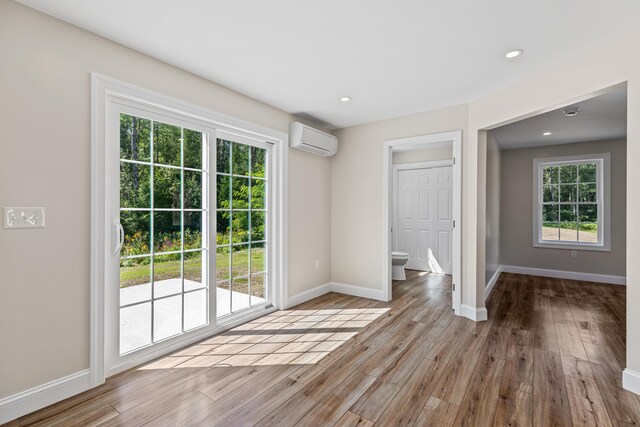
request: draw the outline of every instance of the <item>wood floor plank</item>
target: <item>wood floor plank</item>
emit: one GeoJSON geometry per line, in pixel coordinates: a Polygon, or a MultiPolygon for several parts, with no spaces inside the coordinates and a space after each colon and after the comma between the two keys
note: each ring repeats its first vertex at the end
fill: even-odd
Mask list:
{"type": "MultiPolygon", "coordinates": [[[[376,422],[381,425],[412,425],[417,419],[443,373],[446,366],[453,355],[463,343],[456,333],[457,329],[454,325],[431,349],[412,374],[404,383],[401,388],[389,404],[376,422]]],[[[460,324],[468,324],[464,319],[460,319],[460,324]]]]}
{"type": "Polygon", "coordinates": [[[534,349],[534,358],[533,395],[534,406],[533,409],[533,426],[572,426],[571,414],[569,405],[561,359],[559,353],[534,349]]]}
{"type": "Polygon", "coordinates": [[[351,406],[356,402],[368,387],[375,381],[375,377],[356,371],[342,384],[340,388],[333,391],[327,396],[319,401],[316,406],[303,417],[298,424],[302,425],[318,426],[327,425],[332,425],[338,422],[351,406]]]}
{"type": "Polygon", "coordinates": [[[427,334],[417,341],[399,358],[392,364],[388,368],[354,405],[351,410],[355,413],[373,421],[377,420],[400,389],[414,373],[418,367],[428,357],[439,357],[439,355],[446,354],[446,349],[455,346],[457,338],[464,330],[468,324],[463,318],[452,318],[451,322],[443,323],[440,328],[431,328],[427,334]],[[429,337],[430,332],[434,335],[429,337]]]}
{"type": "Polygon", "coordinates": [[[458,405],[443,401],[433,396],[431,396],[416,420],[415,426],[434,426],[449,427],[453,425],[459,409],[458,405]]]}
{"type": "Polygon", "coordinates": [[[534,283],[534,311],[533,315],[534,319],[534,347],[541,350],[550,351],[559,353],[559,347],[558,340],[551,303],[551,298],[546,280],[542,280],[534,283]]]}
{"type": "Polygon", "coordinates": [[[257,376],[249,383],[247,387],[239,386],[229,383],[231,387],[222,394],[216,394],[214,399],[209,395],[202,392],[213,401],[203,409],[190,416],[186,423],[189,425],[214,425],[229,414],[236,411],[259,396],[274,384],[288,377],[291,372],[295,367],[284,365],[270,367],[265,370],[259,370],[257,376]]]}
{"type": "Polygon", "coordinates": [[[621,372],[625,366],[626,294],[620,286],[502,273],[487,303],[488,321],[477,323],[455,315],[451,309],[451,277],[407,270],[407,281],[393,281],[393,301],[387,303],[331,292],[292,309],[275,312],[111,378],[103,385],[8,423],[12,427],[35,426],[136,425],[241,426],[449,426],[453,425],[502,426],[621,426],[640,425],[640,397],[621,388],[621,372]]]}
{"type": "Polygon", "coordinates": [[[484,333],[485,329],[480,330],[471,330],[465,335],[457,337],[466,343],[464,346],[459,346],[457,350],[452,356],[440,379],[433,392],[433,396],[445,401],[459,405],[461,404],[474,371],[476,364],[476,358],[469,360],[469,354],[481,354],[487,338],[484,333]]]}
{"type": "Polygon", "coordinates": [[[612,425],[594,375],[591,363],[571,356],[562,356],[562,363],[565,376],[565,381],[574,425],[579,426],[595,425],[610,426],[612,425]]]}
{"type": "Polygon", "coordinates": [[[335,424],[335,427],[371,427],[375,424],[373,422],[349,411],[335,424]]]}
{"type": "Polygon", "coordinates": [[[505,359],[498,359],[485,358],[478,361],[472,379],[462,401],[454,423],[457,426],[480,426],[490,422],[494,419],[495,415],[500,387],[500,379],[503,374],[505,359]]]}
{"type": "Polygon", "coordinates": [[[522,426],[532,426],[533,412],[533,347],[525,344],[533,344],[529,341],[521,341],[510,344],[508,350],[501,382],[494,423],[495,425],[522,426]]]}
{"type": "Polygon", "coordinates": [[[564,289],[562,288],[563,280],[553,289],[556,293],[551,304],[558,340],[559,352],[563,355],[570,355],[584,360],[588,360],[585,352],[581,336],[570,308],[565,296],[564,289]]]}
{"type": "Polygon", "coordinates": [[[633,425],[640,425],[640,400],[638,396],[622,388],[621,379],[621,370],[617,361],[608,347],[591,344],[585,344],[593,373],[596,382],[600,391],[611,420],[614,424],[625,423],[633,425]]]}
{"type": "Polygon", "coordinates": [[[567,289],[566,296],[574,319],[576,323],[583,342],[602,345],[606,344],[604,336],[598,327],[597,322],[589,307],[588,301],[589,297],[588,293],[584,292],[584,286],[581,285],[581,282],[570,281],[566,281],[565,286],[567,289]]]}
{"type": "Polygon", "coordinates": [[[124,427],[133,427],[145,425],[182,425],[191,414],[204,408],[211,403],[211,400],[197,391],[185,391],[184,393],[168,396],[163,394],[153,401],[148,401],[117,417],[109,420],[109,421],[100,425],[103,427],[121,426],[124,427]]]}
{"type": "Polygon", "coordinates": [[[266,390],[256,398],[246,403],[237,410],[226,415],[226,417],[215,423],[215,425],[232,427],[233,426],[243,426],[254,425],[292,397],[304,387],[304,384],[299,383],[289,377],[283,379],[270,388],[266,390]]]}
{"type": "Polygon", "coordinates": [[[567,387],[567,391],[572,417],[573,426],[612,426],[603,401],[595,381],[576,378],[568,375],[565,380],[567,387]]]}

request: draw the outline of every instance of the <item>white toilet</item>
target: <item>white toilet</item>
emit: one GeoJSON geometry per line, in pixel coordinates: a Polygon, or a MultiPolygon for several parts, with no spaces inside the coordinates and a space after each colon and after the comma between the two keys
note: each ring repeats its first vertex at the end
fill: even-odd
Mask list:
{"type": "Polygon", "coordinates": [[[409,254],[404,252],[397,252],[393,251],[392,254],[392,280],[406,280],[405,269],[405,265],[409,259],[409,254]]]}

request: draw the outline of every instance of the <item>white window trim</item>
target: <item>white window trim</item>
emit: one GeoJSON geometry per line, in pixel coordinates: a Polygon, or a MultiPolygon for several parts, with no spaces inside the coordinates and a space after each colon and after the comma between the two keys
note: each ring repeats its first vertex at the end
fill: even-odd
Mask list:
{"type": "Polygon", "coordinates": [[[604,251],[611,251],[611,186],[610,153],[600,153],[596,154],[589,154],[549,158],[533,159],[533,247],[575,250],[604,251]],[[541,172],[543,167],[551,163],[554,164],[583,162],[586,161],[599,161],[598,174],[598,209],[599,215],[598,238],[599,243],[595,244],[583,242],[555,242],[542,240],[542,191],[541,172]]]}
{"type": "MultiPolygon", "coordinates": [[[[107,372],[105,348],[106,298],[105,292],[106,260],[110,255],[107,249],[112,237],[110,233],[111,225],[106,210],[106,199],[109,189],[105,178],[109,159],[105,134],[107,119],[107,103],[118,99],[145,105],[150,108],[159,108],[210,126],[220,132],[250,139],[256,139],[273,144],[273,175],[274,197],[271,201],[274,211],[271,222],[273,248],[271,255],[273,294],[272,301],[275,307],[284,308],[288,294],[287,269],[287,210],[288,134],[251,123],[100,75],[92,72],[91,77],[92,92],[91,105],[91,218],[90,293],[90,388],[103,383],[107,376],[116,372],[107,372]]],[[[182,341],[164,349],[146,352],[139,358],[134,358],[124,366],[120,366],[118,370],[127,369],[243,323],[276,309],[272,308],[258,313],[251,312],[242,317],[231,319],[199,334],[191,334],[182,341]]]]}

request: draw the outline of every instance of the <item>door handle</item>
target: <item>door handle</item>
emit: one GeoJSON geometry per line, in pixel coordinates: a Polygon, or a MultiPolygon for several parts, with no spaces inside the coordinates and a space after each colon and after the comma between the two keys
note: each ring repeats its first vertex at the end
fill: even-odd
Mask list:
{"type": "Polygon", "coordinates": [[[113,257],[118,256],[123,246],[124,242],[124,231],[123,227],[119,221],[114,220],[113,223],[116,228],[117,232],[118,238],[117,237],[118,242],[115,249],[114,248],[113,257]]]}

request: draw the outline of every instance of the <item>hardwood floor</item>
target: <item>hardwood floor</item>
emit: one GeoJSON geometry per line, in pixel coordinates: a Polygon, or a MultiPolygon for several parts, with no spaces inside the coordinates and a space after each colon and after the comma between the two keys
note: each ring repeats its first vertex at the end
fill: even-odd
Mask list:
{"type": "Polygon", "coordinates": [[[106,384],[9,423],[14,426],[136,425],[305,426],[451,426],[455,425],[502,426],[640,425],[640,397],[621,389],[621,372],[625,364],[625,287],[507,274],[502,275],[488,302],[489,321],[478,323],[452,315],[450,281],[447,277],[409,271],[408,280],[394,284],[394,302],[384,303],[331,293],[290,310],[274,313],[141,367],[110,378],[106,384]]]}

